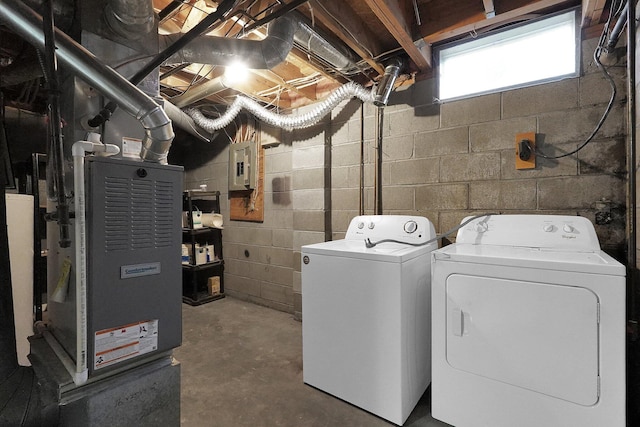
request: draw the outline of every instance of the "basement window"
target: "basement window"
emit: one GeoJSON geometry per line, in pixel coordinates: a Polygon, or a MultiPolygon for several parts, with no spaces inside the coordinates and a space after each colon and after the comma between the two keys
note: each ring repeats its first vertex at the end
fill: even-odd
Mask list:
{"type": "Polygon", "coordinates": [[[548,82],[579,75],[580,48],[579,31],[577,23],[577,9],[573,10],[483,36],[479,36],[471,41],[465,41],[443,46],[437,51],[439,62],[439,100],[448,100],[548,82]]]}

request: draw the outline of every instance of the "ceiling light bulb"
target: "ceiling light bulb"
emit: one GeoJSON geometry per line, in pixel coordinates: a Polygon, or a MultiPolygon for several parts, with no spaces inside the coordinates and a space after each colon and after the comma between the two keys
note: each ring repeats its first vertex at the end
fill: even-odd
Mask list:
{"type": "Polygon", "coordinates": [[[230,84],[239,83],[246,81],[249,75],[249,71],[245,64],[239,62],[235,62],[225,67],[224,80],[226,84],[230,84]]]}

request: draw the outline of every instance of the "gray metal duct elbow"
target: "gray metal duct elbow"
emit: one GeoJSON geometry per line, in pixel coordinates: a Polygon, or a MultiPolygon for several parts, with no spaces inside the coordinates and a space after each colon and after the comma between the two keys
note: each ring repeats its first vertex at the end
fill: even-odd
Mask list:
{"type": "MultiPolygon", "coordinates": [[[[140,156],[143,160],[164,163],[173,137],[173,131],[170,120],[156,102],[112,69],[103,64],[92,54],[64,33],[57,29],[55,30],[57,59],[66,67],[113,101],[130,114],[140,121],[145,130],[146,135],[143,141],[143,149],[140,156]]],[[[36,13],[21,2],[15,1],[0,1],[0,20],[31,44],[43,50],[45,43],[42,28],[42,18],[36,13]]]]}
{"type": "Polygon", "coordinates": [[[165,112],[161,107],[156,105],[156,108],[148,112],[139,119],[145,130],[145,135],[142,142],[142,149],[140,155],[142,159],[149,161],[166,164],[168,153],[174,138],[172,123],[165,112]]]}
{"type": "Polygon", "coordinates": [[[382,107],[387,105],[390,94],[397,78],[400,73],[402,68],[404,65],[404,61],[399,57],[393,57],[386,66],[384,74],[377,89],[373,103],[378,107],[382,107]]]}
{"type": "MultiPolygon", "coordinates": [[[[194,39],[183,49],[168,59],[164,64],[195,63],[226,66],[240,59],[249,69],[270,69],[285,60],[293,45],[293,36],[297,29],[297,21],[289,15],[284,15],[270,24],[267,37],[262,41],[208,36],[204,36],[194,39]]],[[[160,50],[174,43],[181,35],[160,35],[160,50]]]]}
{"type": "Polygon", "coordinates": [[[154,12],[153,5],[151,0],[110,0],[105,7],[104,17],[109,27],[117,34],[127,39],[134,40],[139,38],[146,34],[150,33],[154,28],[154,12]]]}

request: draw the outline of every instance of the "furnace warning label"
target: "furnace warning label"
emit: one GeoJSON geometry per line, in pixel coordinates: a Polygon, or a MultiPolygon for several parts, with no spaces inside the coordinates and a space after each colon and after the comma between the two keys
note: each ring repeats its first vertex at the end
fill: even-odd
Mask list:
{"type": "Polygon", "coordinates": [[[121,326],[117,328],[113,328],[97,331],[95,335],[94,369],[100,369],[132,358],[153,351],[157,349],[158,331],[158,320],[156,319],[121,326]]]}

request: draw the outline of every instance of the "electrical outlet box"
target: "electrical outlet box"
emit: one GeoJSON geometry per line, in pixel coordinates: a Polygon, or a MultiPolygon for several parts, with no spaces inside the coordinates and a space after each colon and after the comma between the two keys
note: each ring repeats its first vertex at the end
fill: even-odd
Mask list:
{"type": "Polygon", "coordinates": [[[255,141],[247,141],[239,143],[231,144],[229,151],[229,191],[236,191],[251,190],[256,187],[257,173],[257,145],[255,141]]]}
{"type": "Polygon", "coordinates": [[[536,139],[536,134],[532,131],[527,133],[520,133],[516,134],[515,143],[515,166],[517,170],[524,169],[535,169],[536,165],[536,157],[535,153],[536,139]]]}

